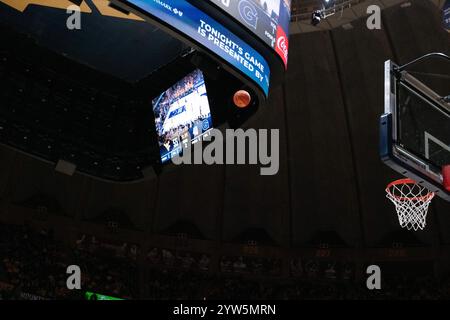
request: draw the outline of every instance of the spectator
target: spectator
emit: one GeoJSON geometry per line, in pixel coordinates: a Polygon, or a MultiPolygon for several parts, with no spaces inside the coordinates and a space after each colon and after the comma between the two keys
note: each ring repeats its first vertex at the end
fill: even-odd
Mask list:
{"type": "Polygon", "coordinates": [[[241,255],[233,264],[234,273],[235,272],[240,273],[246,272],[247,270],[247,266],[245,262],[244,261],[243,257],[241,255]]]}
{"type": "Polygon", "coordinates": [[[209,269],[210,260],[208,256],[204,254],[203,253],[199,262],[199,266],[200,270],[204,271],[208,271],[209,269]]]}

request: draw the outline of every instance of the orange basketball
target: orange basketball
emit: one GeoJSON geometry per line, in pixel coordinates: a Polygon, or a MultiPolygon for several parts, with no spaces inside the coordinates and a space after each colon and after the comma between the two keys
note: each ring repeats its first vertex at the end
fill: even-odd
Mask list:
{"type": "Polygon", "coordinates": [[[234,104],[239,108],[245,108],[249,106],[251,102],[251,96],[248,91],[243,90],[239,90],[234,94],[233,99],[234,104]]]}

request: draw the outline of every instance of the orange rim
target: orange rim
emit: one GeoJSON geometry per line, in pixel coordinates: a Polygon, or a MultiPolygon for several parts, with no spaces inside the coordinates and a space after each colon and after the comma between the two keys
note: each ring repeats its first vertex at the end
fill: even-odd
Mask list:
{"type": "Polygon", "coordinates": [[[427,201],[434,197],[434,192],[429,191],[426,195],[422,196],[414,197],[402,197],[395,195],[391,192],[391,187],[399,185],[412,184],[416,185],[417,183],[413,180],[409,178],[406,178],[402,179],[396,180],[388,184],[386,188],[386,192],[391,196],[397,200],[402,201],[408,201],[406,200],[415,201],[427,201]]]}

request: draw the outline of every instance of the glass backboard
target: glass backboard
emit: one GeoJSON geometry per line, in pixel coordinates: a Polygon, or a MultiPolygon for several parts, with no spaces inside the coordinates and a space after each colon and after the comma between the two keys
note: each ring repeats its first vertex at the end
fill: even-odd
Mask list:
{"type": "Polygon", "coordinates": [[[385,65],[385,112],[381,118],[380,127],[380,152],[382,160],[393,169],[405,176],[410,178],[423,185],[440,197],[450,201],[450,191],[444,187],[443,178],[443,170],[444,166],[450,165],[450,104],[430,88],[406,71],[396,71],[396,65],[391,61],[387,61],[385,65]]]}

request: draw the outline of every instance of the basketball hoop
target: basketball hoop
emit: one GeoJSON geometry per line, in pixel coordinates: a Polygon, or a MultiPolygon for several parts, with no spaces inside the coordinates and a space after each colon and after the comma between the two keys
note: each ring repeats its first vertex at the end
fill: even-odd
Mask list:
{"type": "Polygon", "coordinates": [[[415,231],[424,229],[426,225],[426,217],[430,203],[435,195],[435,193],[420,185],[411,179],[401,179],[390,183],[386,188],[387,198],[394,203],[400,224],[402,228],[406,228],[409,230],[413,229],[415,231]]]}

